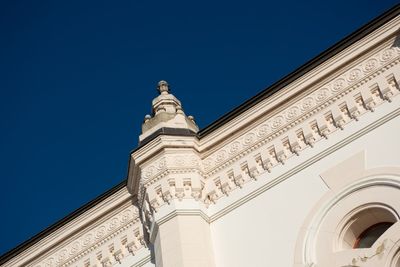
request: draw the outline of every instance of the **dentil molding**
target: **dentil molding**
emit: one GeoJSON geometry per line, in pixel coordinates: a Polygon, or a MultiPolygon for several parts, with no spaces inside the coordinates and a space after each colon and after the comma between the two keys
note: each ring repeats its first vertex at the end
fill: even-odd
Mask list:
{"type": "Polygon", "coordinates": [[[272,116],[258,119],[257,126],[251,128],[202,159],[203,151],[192,151],[185,154],[164,154],[156,160],[149,160],[141,169],[139,198],[143,200],[148,208],[147,218],[152,212],[156,212],[162,205],[167,204],[173,199],[193,198],[192,191],[196,192],[196,200],[201,201],[207,207],[222,197],[228,196],[231,191],[241,188],[264,172],[270,172],[277,166],[283,164],[293,156],[298,156],[304,149],[313,147],[315,143],[324,140],[337,131],[342,130],[350,123],[356,123],[360,116],[368,112],[372,112],[382,104],[389,103],[399,94],[400,74],[400,49],[395,44],[395,36],[374,49],[358,63],[346,70],[338,69],[332,79],[316,88],[301,96],[272,116]],[[193,189],[192,184],[200,185],[200,191],[198,186],[193,189]]]}

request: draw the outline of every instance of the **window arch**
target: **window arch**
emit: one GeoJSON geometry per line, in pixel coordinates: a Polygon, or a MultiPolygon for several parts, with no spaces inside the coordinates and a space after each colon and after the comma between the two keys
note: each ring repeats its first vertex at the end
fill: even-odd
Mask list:
{"type": "Polygon", "coordinates": [[[296,246],[295,263],[299,266],[347,266],[358,265],[362,266],[367,262],[376,266],[400,267],[400,253],[393,245],[394,240],[400,241],[400,169],[396,169],[396,173],[392,176],[385,170],[386,174],[382,176],[382,169],[371,170],[363,174],[363,178],[354,179],[352,183],[339,189],[333,190],[325,194],[311,212],[305,222],[300,232],[296,246]],[[378,253],[384,257],[371,257],[378,253]]]}
{"type": "Polygon", "coordinates": [[[400,267],[400,249],[398,249],[394,255],[390,265],[388,266],[393,267],[400,267]]]}
{"type": "Polygon", "coordinates": [[[365,204],[349,212],[338,225],[336,231],[340,233],[337,238],[336,252],[337,251],[349,249],[366,248],[371,247],[380,236],[395,223],[399,220],[399,217],[395,210],[386,205],[375,203],[371,203],[369,204],[365,204]]]}

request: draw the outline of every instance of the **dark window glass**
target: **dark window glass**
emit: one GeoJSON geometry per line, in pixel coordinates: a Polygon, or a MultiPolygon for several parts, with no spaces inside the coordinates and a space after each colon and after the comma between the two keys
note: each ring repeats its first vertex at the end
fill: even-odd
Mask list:
{"type": "Polygon", "coordinates": [[[389,228],[393,225],[393,223],[387,222],[382,222],[384,223],[379,223],[372,226],[366,229],[357,239],[353,247],[354,248],[370,248],[381,235],[389,228]]]}

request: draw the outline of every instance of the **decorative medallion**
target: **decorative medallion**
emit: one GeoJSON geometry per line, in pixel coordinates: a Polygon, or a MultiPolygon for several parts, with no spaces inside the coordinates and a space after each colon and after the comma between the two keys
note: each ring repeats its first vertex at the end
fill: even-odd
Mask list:
{"type": "Polygon", "coordinates": [[[364,66],[364,70],[367,72],[369,72],[373,70],[377,67],[378,63],[379,62],[375,59],[371,59],[367,61],[364,66]]]}
{"type": "Polygon", "coordinates": [[[218,152],[216,156],[216,161],[219,162],[223,161],[226,157],[226,151],[222,150],[218,152]]]}
{"type": "Polygon", "coordinates": [[[203,165],[205,169],[210,169],[212,166],[214,162],[212,158],[210,157],[209,157],[203,161],[203,165]]]}
{"type": "Polygon", "coordinates": [[[95,235],[96,239],[98,239],[102,237],[106,234],[106,230],[105,226],[101,226],[101,228],[100,226],[98,230],[97,230],[95,235]]]}
{"type": "Polygon", "coordinates": [[[149,166],[145,171],[144,178],[147,179],[148,179],[153,176],[156,172],[156,168],[153,166],[149,166]]]}
{"type": "Polygon", "coordinates": [[[279,127],[283,124],[284,120],[283,116],[279,115],[280,116],[276,116],[272,121],[271,126],[274,130],[275,129],[279,127]]]}
{"type": "Polygon", "coordinates": [[[236,141],[232,143],[229,148],[229,152],[230,154],[234,154],[239,151],[241,146],[240,142],[236,141]]]}
{"type": "Polygon", "coordinates": [[[198,167],[199,166],[199,162],[197,156],[191,156],[189,159],[189,165],[194,167],[198,167]]]}
{"type": "Polygon", "coordinates": [[[342,78],[338,78],[340,79],[335,80],[332,87],[332,91],[336,92],[344,88],[344,87],[346,83],[344,79],[342,78]]]}
{"type": "Polygon", "coordinates": [[[92,234],[87,234],[83,239],[83,246],[85,246],[85,247],[89,245],[92,241],[92,234]]]}
{"type": "Polygon", "coordinates": [[[80,250],[80,243],[78,242],[74,242],[71,247],[70,255],[74,255],[76,253],[80,250]]]}
{"type": "Polygon", "coordinates": [[[294,106],[290,108],[289,109],[286,113],[285,116],[288,121],[290,121],[297,117],[300,113],[300,109],[296,106],[294,106]]]}
{"type": "Polygon", "coordinates": [[[350,71],[348,75],[348,79],[347,77],[348,82],[352,83],[356,81],[360,78],[362,73],[361,70],[357,69],[354,69],[350,71]]]}
{"type": "Polygon", "coordinates": [[[254,133],[250,133],[246,135],[243,140],[243,144],[244,146],[248,146],[254,143],[254,142],[256,138],[255,139],[255,135],[254,133]]]}
{"type": "Polygon", "coordinates": [[[180,167],[185,165],[185,158],[181,156],[176,156],[174,159],[174,165],[180,167]]]}
{"type": "Polygon", "coordinates": [[[119,224],[119,220],[117,218],[113,218],[110,223],[108,228],[109,230],[110,231],[111,231],[118,227],[119,224]]]}
{"type": "Polygon", "coordinates": [[[270,130],[270,126],[268,124],[264,124],[260,126],[257,132],[257,135],[260,137],[262,137],[266,135],[270,130]]]}
{"type": "Polygon", "coordinates": [[[130,215],[131,211],[129,210],[127,210],[123,212],[121,218],[121,223],[125,223],[130,219],[130,215]]]}
{"type": "Polygon", "coordinates": [[[384,61],[390,60],[394,55],[394,53],[393,49],[389,48],[387,49],[385,49],[382,54],[381,56],[381,60],[384,61]]]}
{"type": "Polygon", "coordinates": [[[312,97],[308,97],[304,99],[301,106],[303,110],[307,110],[311,109],[314,105],[314,101],[315,102],[313,98],[312,97]]]}
{"type": "Polygon", "coordinates": [[[157,167],[158,170],[162,170],[164,169],[166,165],[166,161],[165,158],[163,158],[158,162],[157,167]]]}
{"type": "Polygon", "coordinates": [[[58,254],[58,261],[61,262],[65,260],[67,258],[68,252],[66,249],[61,250],[58,254]]]}

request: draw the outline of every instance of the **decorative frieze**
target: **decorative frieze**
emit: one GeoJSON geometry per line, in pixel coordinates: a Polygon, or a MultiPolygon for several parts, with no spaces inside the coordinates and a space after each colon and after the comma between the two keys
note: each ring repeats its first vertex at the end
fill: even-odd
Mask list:
{"type": "MultiPolygon", "coordinates": [[[[229,144],[215,153],[214,169],[207,168],[206,177],[208,192],[204,192],[204,202],[207,206],[216,202],[218,198],[229,195],[232,190],[243,187],[246,183],[256,179],[258,175],[266,171],[270,172],[272,168],[280,164],[284,164],[290,157],[298,155],[307,147],[311,147],[317,142],[328,137],[337,130],[343,130],[346,124],[356,120],[366,112],[372,111],[381,104],[391,102],[391,99],[399,94],[399,88],[400,80],[396,79],[398,71],[399,57],[380,70],[380,76],[375,76],[375,79],[365,82],[361,81],[339,92],[320,106],[316,107],[302,118],[297,118],[297,125],[284,125],[277,135],[273,132],[263,140],[259,140],[244,151],[238,151],[236,155],[226,158],[226,161],[218,165],[217,155],[233,144],[229,144]]],[[[256,131],[260,129],[273,128],[268,124],[262,124],[256,131]]],[[[235,140],[235,146],[240,147],[243,143],[238,145],[235,140]]],[[[207,161],[212,161],[210,156],[207,161]]],[[[274,119],[268,121],[274,122],[274,119]]]]}
{"type": "Polygon", "coordinates": [[[146,163],[141,172],[139,195],[142,204],[148,208],[146,215],[150,222],[153,213],[158,211],[161,206],[169,204],[173,200],[180,201],[187,198],[200,200],[207,206],[216,202],[219,198],[229,195],[231,191],[243,187],[247,183],[258,179],[259,175],[265,172],[271,172],[274,167],[283,164],[293,156],[299,156],[304,149],[311,147],[317,142],[327,138],[337,130],[343,130],[348,123],[358,120],[364,113],[372,111],[383,102],[390,102],[392,98],[399,94],[399,76],[400,49],[394,46],[385,48],[352,68],[335,77],[307,95],[301,96],[295,102],[241,135],[206,157],[201,159],[198,152],[191,151],[179,154],[179,149],[174,153],[165,153],[152,163],[146,163]]]}
{"type": "MultiPolygon", "coordinates": [[[[252,149],[256,143],[274,139],[309,117],[344,97],[365,84],[370,87],[374,85],[380,90],[361,90],[362,99],[353,99],[360,101],[368,110],[372,110],[376,104],[373,100],[377,97],[372,94],[381,94],[382,98],[389,101],[393,96],[394,92],[393,90],[395,79],[386,78],[379,75],[398,63],[400,50],[399,48],[393,46],[385,49],[351,69],[333,79],[332,81],[322,86],[307,96],[304,97],[274,116],[270,118],[249,132],[243,135],[207,157],[203,161],[204,170],[207,177],[212,175],[220,170],[228,162],[234,159],[239,155],[252,149]],[[392,83],[391,87],[388,83],[392,83]]],[[[336,125],[340,128],[344,124],[343,115],[338,110],[337,105],[333,105],[331,112],[338,117],[333,118],[336,125]]],[[[349,108],[352,116],[356,118],[358,116],[356,106],[353,100],[343,108],[349,108]]],[[[327,137],[329,129],[322,121],[328,119],[322,117],[318,120],[320,123],[320,132],[327,137]]]]}
{"type": "Polygon", "coordinates": [[[168,155],[164,156],[152,163],[148,166],[144,167],[141,173],[143,173],[141,181],[140,180],[141,184],[150,184],[155,182],[154,178],[159,177],[164,175],[165,171],[173,172],[178,173],[193,172],[194,170],[202,172],[200,163],[201,161],[198,155],[190,154],[186,154],[168,155]]]}
{"type": "Polygon", "coordinates": [[[191,198],[198,200],[201,198],[204,182],[203,174],[200,163],[201,161],[198,155],[189,151],[187,153],[171,154],[166,154],[152,164],[145,166],[141,172],[144,174],[144,178],[140,182],[139,199],[142,207],[144,201],[147,201],[150,209],[156,212],[161,205],[167,204],[174,199],[181,200],[185,198],[191,198]]]}
{"type": "Polygon", "coordinates": [[[138,209],[134,206],[130,206],[120,212],[116,215],[90,230],[80,234],[69,243],[62,245],[59,249],[37,262],[33,262],[28,266],[42,267],[65,266],[77,265],[80,266],[111,266],[117,262],[121,262],[123,258],[130,254],[134,255],[137,251],[146,246],[144,239],[142,226],[139,217],[138,209]]]}

